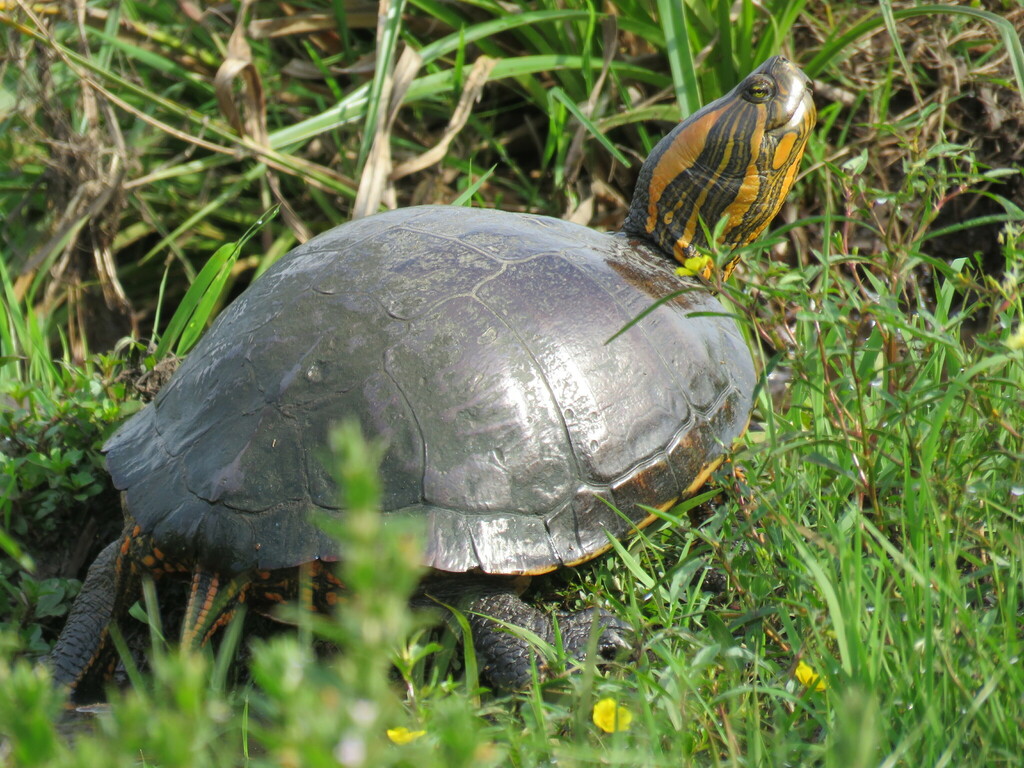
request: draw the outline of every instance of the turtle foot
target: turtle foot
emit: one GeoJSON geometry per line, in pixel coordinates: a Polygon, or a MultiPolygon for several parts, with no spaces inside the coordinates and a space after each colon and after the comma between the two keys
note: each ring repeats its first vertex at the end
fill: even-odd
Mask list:
{"type": "Polygon", "coordinates": [[[559,631],[565,651],[574,658],[581,662],[585,660],[591,635],[597,633],[596,653],[602,660],[609,661],[630,657],[634,652],[635,640],[633,628],[618,617],[601,609],[590,608],[575,612],[561,612],[556,615],[559,631]]]}
{"type": "Polygon", "coordinates": [[[631,655],[634,648],[632,627],[606,611],[594,608],[551,615],[538,610],[522,601],[513,590],[496,589],[475,591],[473,598],[461,605],[469,623],[482,678],[501,691],[522,689],[532,681],[534,664],[540,679],[547,679],[551,674],[543,652],[538,650],[534,637],[551,646],[561,645],[567,655],[582,663],[590,649],[595,648],[597,657],[604,662],[631,655]]]}

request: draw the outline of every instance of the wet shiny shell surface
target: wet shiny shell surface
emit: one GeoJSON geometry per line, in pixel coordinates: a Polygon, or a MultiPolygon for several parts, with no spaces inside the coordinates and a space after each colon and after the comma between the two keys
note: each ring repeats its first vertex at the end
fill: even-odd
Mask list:
{"type": "Polygon", "coordinates": [[[427,525],[426,565],[454,572],[535,573],[589,559],[650,517],[639,505],[662,506],[684,493],[721,457],[747,424],[754,385],[753,362],[733,320],[704,288],[675,274],[675,261],[640,242],[544,217],[449,207],[419,207],[369,217],[331,230],[287,254],[223,312],[154,402],[125,424],[106,445],[108,468],[130,514],[168,556],[223,571],[284,567],[339,554],[311,519],[311,511],[339,515],[337,489],[324,467],[331,424],[350,416],[389,445],[381,467],[384,515],[420,515],[427,525]],[[654,302],[682,290],[612,341],[613,336],[654,302]],[[601,498],[617,506],[628,520],[616,514],[601,498]]]}

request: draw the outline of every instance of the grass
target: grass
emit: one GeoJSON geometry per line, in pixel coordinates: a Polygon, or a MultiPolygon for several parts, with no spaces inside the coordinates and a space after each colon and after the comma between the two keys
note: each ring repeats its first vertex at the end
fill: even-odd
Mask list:
{"type": "Polygon", "coordinates": [[[635,1],[608,17],[584,3],[532,4],[522,16],[505,16],[498,5],[413,2],[385,33],[423,56],[382,154],[372,151],[383,118],[371,108],[395,61],[382,57],[373,75],[356,71],[377,36],[348,5],[336,2],[315,30],[283,38],[250,36],[251,61],[267,99],[261,106],[253,79],[230,83],[239,106],[261,115],[267,132],[239,135],[219,109],[212,75],[229,50],[231,25],[211,16],[201,25],[169,16],[160,3],[89,5],[85,27],[6,7],[0,14],[10,58],[0,68],[0,145],[12,163],[0,180],[3,241],[0,369],[5,600],[0,648],[0,754],[14,765],[349,765],[896,766],[1017,765],[1024,743],[1021,607],[1024,596],[1024,350],[1024,233],[1020,173],[999,145],[1019,146],[1020,128],[1006,116],[999,141],[978,127],[977,104],[1020,110],[1022,58],[1010,8],[901,8],[797,2],[673,4],[635,1]],[[58,727],[63,702],[33,658],[53,637],[74,587],[31,534],[57,522],[53,511],[103,497],[96,447],[128,399],[114,375],[124,360],[94,355],[122,334],[159,340],[132,353],[145,369],[169,350],[183,350],[232,294],[303,235],[343,221],[364,175],[423,152],[445,132],[478,53],[497,59],[491,78],[439,165],[381,188],[404,204],[471,194],[474,203],[562,214],[613,227],[639,160],[679,112],[714,97],[780,44],[818,79],[820,119],[787,219],[722,288],[763,370],[753,427],[708,491],[614,553],[577,569],[537,580],[533,599],[556,608],[602,604],[638,629],[639,657],[496,698],[478,686],[472,654],[404,609],[417,572],[408,565],[416,536],[375,527],[374,449],[350,434],[339,439],[340,464],[362,491],[340,536],[365,543],[346,566],[353,595],[335,620],[304,619],[296,633],[250,642],[235,627],[206,655],[181,656],[155,638],[148,672],[112,698],[110,709],[70,742],[58,727]],[[596,704],[608,698],[633,715],[629,729],[606,732],[591,719],[596,704]],[[990,102],[949,91],[936,74],[959,66],[990,102]],[[227,662],[243,654],[252,679],[236,682],[227,662]],[[910,39],[928,39],[944,58],[925,61],[910,39]],[[315,636],[343,649],[325,660],[310,650],[315,636]],[[234,246],[260,220],[265,223],[239,251],[234,246]],[[270,220],[264,213],[284,200],[291,207],[270,220]]]}

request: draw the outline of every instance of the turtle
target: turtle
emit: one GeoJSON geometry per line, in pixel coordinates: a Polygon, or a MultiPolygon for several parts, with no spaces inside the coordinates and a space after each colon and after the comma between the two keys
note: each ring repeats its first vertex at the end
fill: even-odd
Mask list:
{"type": "Polygon", "coordinates": [[[482,676],[497,689],[516,688],[532,680],[532,646],[506,625],[520,626],[582,658],[593,630],[601,655],[617,654],[632,643],[628,626],[596,607],[551,615],[523,601],[521,592],[531,576],[590,561],[702,486],[749,424],[756,378],[752,356],[736,323],[706,283],[681,274],[678,265],[708,246],[708,233],[724,217],[719,245],[728,249],[752,241],[772,222],[790,189],[816,116],[809,78],[789,60],[774,55],[725,95],[696,112],[660,141],[643,164],[624,225],[613,234],[539,215],[438,205],[399,209],[351,221],[311,239],[282,257],[223,311],[156,397],[121,426],[104,446],[108,471],[121,496],[126,527],[94,561],[49,659],[54,679],[78,697],[108,679],[115,659],[108,632],[138,597],[143,574],[192,579],[182,632],[182,644],[202,645],[242,601],[258,610],[275,604],[299,567],[314,569],[315,607],[328,610],[342,588],[333,572],[339,547],[313,520],[318,515],[342,515],[337,484],[320,459],[332,424],[348,418],[387,446],[381,463],[382,515],[423,521],[427,574],[415,599],[455,607],[468,618],[482,676]]]}

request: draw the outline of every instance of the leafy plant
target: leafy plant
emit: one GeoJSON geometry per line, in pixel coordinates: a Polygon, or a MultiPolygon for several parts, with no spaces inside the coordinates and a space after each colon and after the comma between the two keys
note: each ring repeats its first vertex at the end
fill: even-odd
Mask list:
{"type": "MultiPolygon", "coordinates": [[[[60,401],[52,401],[46,389],[9,382],[0,383],[0,394],[12,403],[0,411],[0,544],[8,556],[0,560],[0,626],[19,628],[28,649],[37,653],[49,649],[42,628],[66,612],[70,599],[77,591],[76,573],[67,571],[64,559],[83,543],[78,540],[82,516],[88,514],[113,521],[120,517],[119,508],[109,488],[99,449],[111,423],[122,416],[121,406],[93,380],[88,389],[65,391],[60,401]]],[[[78,556],[88,555],[89,540],[78,556]]]]}

